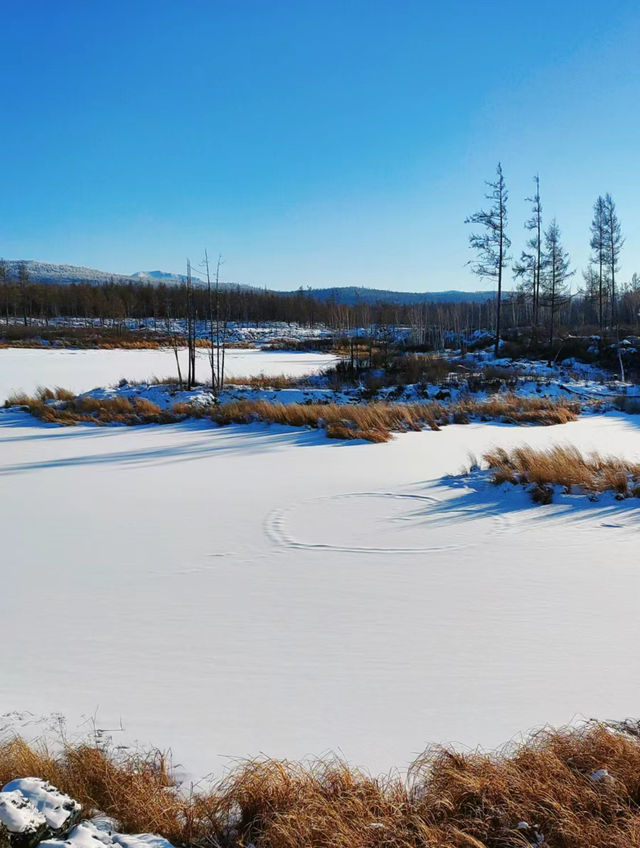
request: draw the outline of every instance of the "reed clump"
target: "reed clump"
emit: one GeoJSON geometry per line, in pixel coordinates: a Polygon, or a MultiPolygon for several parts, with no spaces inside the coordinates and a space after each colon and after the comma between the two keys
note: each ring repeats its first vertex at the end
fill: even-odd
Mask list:
{"type": "Polygon", "coordinates": [[[584,454],[575,446],[557,446],[544,450],[537,450],[523,445],[510,451],[498,447],[482,457],[492,471],[492,481],[498,485],[505,482],[531,486],[533,492],[540,492],[543,487],[562,486],[567,493],[580,492],[594,494],[610,491],[622,498],[631,497],[640,497],[640,463],[630,462],[616,457],[603,455],[597,452],[584,454]]]}
{"type": "Polygon", "coordinates": [[[495,420],[518,424],[557,424],[575,420],[581,408],[576,402],[558,401],[536,397],[522,397],[510,394],[491,397],[485,400],[466,398],[446,404],[436,401],[413,403],[370,402],[365,404],[288,404],[265,401],[235,401],[211,408],[211,417],[217,424],[246,423],[257,421],[320,428],[325,428],[329,437],[340,438],[369,438],[373,441],[387,441],[393,432],[419,431],[426,428],[436,430],[451,423],[468,423],[472,420],[495,420]]]}
{"type": "Polygon", "coordinates": [[[235,386],[239,386],[257,389],[272,390],[281,390],[290,388],[299,387],[304,379],[285,374],[275,375],[266,375],[263,373],[258,375],[246,377],[232,377],[227,380],[227,387],[232,388],[235,386]]]}
{"type": "Polygon", "coordinates": [[[101,812],[113,817],[123,831],[159,833],[178,846],[215,846],[221,848],[346,848],[523,848],[534,845],[552,848],[640,848],[640,733],[637,722],[610,724],[591,722],[582,727],[538,732],[522,743],[496,753],[461,753],[450,747],[433,747],[418,758],[404,779],[398,773],[376,778],[334,757],[295,763],[264,758],[239,763],[220,781],[188,793],[180,790],[165,757],[156,751],[144,754],[81,744],[64,744],[54,753],[41,745],[33,747],[17,737],[0,745],[0,782],[27,776],[43,777],[82,803],[85,815],[101,812]]]}
{"type": "Polygon", "coordinates": [[[465,398],[452,402],[431,401],[422,403],[393,403],[386,401],[347,404],[329,403],[285,403],[266,400],[236,400],[221,404],[194,404],[178,402],[165,410],[146,398],[117,395],[107,397],[85,396],[76,397],[63,390],[40,389],[34,398],[19,393],[8,399],[5,406],[23,406],[33,415],[47,422],[68,425],[80,423],[117,424],[173,423],[188,417],[202,417],[207,414],[217,425],[244,424],[258,421],[291,426],[324,429],[329,438],[346,439],[364,439],[374,442],[388,441],[392,434],[427,429],[437,430],[451,423],[465,424],[474,420],[487,421],[492,420],[518,424],[559,424],[576,419],[580,411],[579,403],[534,397],[523,397],[513,394],[497,395],[484,400],[465,398]]]}
{"type": "Polygon", "coordinates": [[[5,403],[6,407],[19,406],[44,422],[67,426],[71,426],[81,423],[91,423],[101,425],[117,424],[134,425],[153,423],[172,423],[186,416],[162,409],[159,405],[144,397],[130,397],[119,395],[108,397],[76,396],[65,390],[57,389],[53,391],[46,389],[39,389],[35,397],[20,394],[9,397],[5,403]]]}

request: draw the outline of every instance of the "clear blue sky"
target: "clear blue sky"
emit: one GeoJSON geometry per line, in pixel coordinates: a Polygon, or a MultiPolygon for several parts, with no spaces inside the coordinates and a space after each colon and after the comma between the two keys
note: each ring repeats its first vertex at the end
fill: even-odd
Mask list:
{"type": "Polygon", "coordinates": [[[556,215],[576,267],[585,265],[592,204],[598,193],[613,193],[627,239],[621,276],[640,270],[640,10],[636,0],[564,2],[381,0],[127,0],[2,0],[2,89],[0,255],[92,266],[119,273],[158,269],[182,272],[186,255],[197,263],[204,249],[225,255],[225,278],[286,289],[299,285],[359,284],[407,290],[489,287],[470,275],[465,217],[482,205],[483,183],[501,159],[511,196],[510,227],[515,252],[522,248],[532,174],[540,172],[545,216],[556,215]]]}

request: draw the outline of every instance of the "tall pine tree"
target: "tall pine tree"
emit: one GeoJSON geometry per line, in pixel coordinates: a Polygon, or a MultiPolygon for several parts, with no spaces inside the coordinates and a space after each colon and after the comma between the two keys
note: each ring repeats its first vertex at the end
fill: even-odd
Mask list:
{"type": "Polygon", "coordinates": [[[560,230],[554,217],[544,234],[544,247],[541,282],[541,296],[542,302],[549,310],[549,363],[552,358],[553,340],[557,313],[562,306],[567,303],[570,297],[568,280],[575,272],[570,270],[569,256],[562,246],[560,230]]]}
{"type": "Polygon", "coordinates": [[[605,214],[605,199],[599,195],[594,205],[594,212],[591,227],[591,234],[590,245],[592,252],[591,260],[593,267],[593,273],[588,274],[591,284],[591,294],[597,299],[599,327],[602,332],[604,325],[605,308],[608,300],[609,286],[609,280],[607,276],[607,256],[605,214]],[[597,286],[594,284],[597,277],[597,286]]]}
{"type": "Polygon", "coordinates": [[[540,290],[542,262],[542,213],[539,176],[534,176],[535,191],[532,197],[525,198],[532,203],[532,215],[525,223],[525,228],[532,233],[518,261],[513,268],[515,276],[521,280],[520,288],[531,304],[531,321],[533,334],[536,338],[539,320],[540,290]]]}
{"type": "Polygon", "coordinates": [[[483,227],[483,231],[470,234],[469,239],[470,245],[477,253],[477,259],[470,262],[473,272],[481,277],[495,280],[497,284],[495,353],[497,358],[499,352],[501,331],[501,313],[503,274],[509,260],[508,252],[511,243],[506,233],[507,219],[507,205],[508,195],[501,165],[498,162],[495,181],[487,181],[488,192],[485,196],[491,204],[488,210],[481,210],[467,218],[464,222],[483,227]]]}
{"type": "Polygon", "coordinates": [[[617,216],[615,204],[610,194],[607,193],[602,202],[604,249],[604,260],[610,284],[611,306],[611,325],[617,328],[618,324],[616,297],[616,273],[620,268],[619,262],[621,250],[624,240],[622,236],[620,223],[617,216]]]}

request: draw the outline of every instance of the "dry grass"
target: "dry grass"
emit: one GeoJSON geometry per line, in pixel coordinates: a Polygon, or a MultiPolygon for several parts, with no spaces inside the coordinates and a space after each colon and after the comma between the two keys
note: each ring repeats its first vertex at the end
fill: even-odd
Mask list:
{"type": "Polygon", "coordinates": [[[262,421],[299,427],[324,428],[329,438],[346,439],[364,439],[374,442],[388,441],[394,432],[418,431],[425,428],[436,430],[450,423],[469,423],[472,419],[501,421],[519,424],[556,424],[574,420],[580,412],[579,403],[505,394],[495,395],[486,400],[463,399],[447,404],[436,402],[402,404],[385,402],[375,402],[352,404],[284,404],[261,400],[234,401],[224,404],[207,406],[175,403],[170,410],[162,410],[148,399],[119,396],[109,398],[81,397],[76,398],[63,390],[40,389],[37,396],[15,395],[8,399],[6,406],[19,405],[27,408],[30,413],[46,422],[68,425],[80,423],[114,424],[174,423],[188,416],[199,417],[208,414],[213,421],[221,425],[262,421]]]}
{"type": "Polygon", "coordinates": [[[0,782],[3,784],[16,777],[35,776],[48,780],[81,803],[85,816],[99,811],[117,818],[123,828],[131,832],[159,832],[178,842],[185,839],[186,810],[187,802],[171,789],[175,784],[168,774],[165,759],[158,751],[141,755],[132,754],[119,758],[96,747],[88,745],[65,745],[61,753],[54,755],[44,747],[32,748],[18,737],[0,745],[0,782]]]}
{"type": "Polygon", "coordinates": [[[65,390],[58,389],[54,392],[47,389],[39,389],[35,398],[20,394],[9,397],[5,403],[6,407],[17,405],[26,408],[32,415],[48,423],[70,426],[80,423],[92,423],[100,425],[116,424],[135,425],[153,423],[171,423],[182,419],[186,415],[162,409],[147,398],[119,396],[107,398],[98,398],[89,396],[77,397],[65,390]]]}
{"type": "Polygon", "coordinates": [[[486,400],[465,399],[446,405],[439,402],[396,404],[384,402],[372,402],[365,404],[286,404],[263,401],[237,401],[214,407],[211,412],[212,420],[220,424],[247,423],[258,420],[294,426],[325,427],[329,438],[366,438],[372,441],[387,441],[393,432],[418,431],[425,428],[436,429],[451,423],[467,423],[473,418],[484,420],[497,420],[520,424],[556,424],[574,420],[579,413],[579,404],[542,398],[520,397],[516,395],[497,395],[486,400]]]}
{"type": "Polygon", "coordinates": [[[99,810],[113,817],[129,832],[154,831],[178,844],[238,848],[252,844],[259,848],[480,848],[518,848],[537,843],[553,848],[640,848],[640,743],[637,724],[614,727],[592,722],[583,728],[540,732],[521,745],[498,754],[462,754],[448,748],[432,748],[416,761],[406,781],[395,775],[376,779],[334,758],[302,763],[261,759],[240,764],[223,780],[202,793],[179,793],[161,755],[111,754],[87,745],[67,745],[55,756],[45,749],[33,749],[17,738],[0,746],[0,782],[29,775],[46,778],[81,802],[87,815],[99,810]],[[603,768],[609,773],[600,780],[592,777],[603,768]]]}
{"type": "Polygon", "coordinates": [[[506,482],[530,485],[540,494],[549,487],[556,485],[563,486],[567,492],[601,493],[607,491],[615,492],[620,497],[640,496],[640,463],[630,463],[615,457],[605,456],[595,452],[585,455],[576,448],[558,446],[545,450],[538,450],[525,446],[509,451],[498,448],[484,455],[484,460],[493,471],[492,481],[498,484],[506,482]]]}
{"type": "Polygon", "coordinates": [[[268,376],[263,373],[259,375],[248,377],[235,377],[229,378],[226,382],[227,388],[231,388],[235,386],[244,386],[257,389],[264,389],[279,390],[296,387],[300,386],[305,379],[284,374],[268,376]]]}

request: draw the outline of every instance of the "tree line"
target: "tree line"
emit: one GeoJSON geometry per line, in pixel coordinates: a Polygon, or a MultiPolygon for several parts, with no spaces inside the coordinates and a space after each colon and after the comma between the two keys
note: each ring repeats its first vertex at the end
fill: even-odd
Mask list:
{"type": "Polygon", "coordinates": [[[495,283],[497,290],[495,305],[495,352],[497,356],[502,336],[503,286],[505,273],[510,265],[517,284],[517,291],[509,296],[521,299],[520,308],[528,315],[532,336],[536,341],[544,324],[548,337],[548,344],[551,349],[560,322],[573,314],[573,322],[579,317],[583,323],[595,324],[601,333],[610,330],[619,346],[621,326],[637,327],[640,281],[635,273],[628,284],[622,286],[616,276],[620,269],[620,257],[624,240],[614,201],[609,193],[599,196],[594,204],[589,243],[591,260],[583,273],[584,288],[575,295],[571,295],[569,281],[574,274],[568,253],[563,247],[559,225],[554,217],[544,227],[539,176],[534,177],[534,193],[525,199],[531,203],[531,215],[523,224],[529,235],[519,258],[511,265],[511,240],[508,234],[508,193],[501,164],[497,164],[496,177],[486,183],[489,206],[469,216],[465,222],[477,228],[468,237],[476,258],[469,263],[474,273],[495,283]],[[577,309],[566,309],[574,298],[577,309]]]}
{"type": "Polygon", "coordinates": [[[114,323],[150,319],[159,331],[167,321],[207,320],[213,314],[212,329],[214,336],[220,333],[221,322],[240,322],[248,325],[272,322],[310,326],[321,324],[338,332],[372,326],[415,326],[425,345],[448,330],[484,329],[492,323],[492,300],[482,302],[397,304],[381,301],[373,303],[363,300],[354,304],[316,298],[310,290],[301,288],[293,294],[220,283],[220,265],[206,275],[211,278],[204,284],[188,281],[178,285],[159,284],[144,282],[70,283],[40,283],[30,279],[27,265],[18,265],[18,278],[9,278],[5,263],[0,260],[0,323],[20,322],[27,326],[32,322],[45,323],[67,317],[114,323]]]}
{"type": "MultiPolygon", "coordinates": [[[[487,183],[489,206],[466,219],[474,228],[469,241],[476,254],[471,270],[496,284],[496,297],[476,302],[426,302],[407,304],[362,301],[350,304],[316,298],[310,289],[287,293],[221,283],[220,258],[212,274],[206,254],[206,285],[193,281],[189,271],[186,281],[179,285],[155,284],[148,281],[68,284],[42,283],[30,279],[27,264],[19,263],[16,278],[9,276],[6,264],[0,259],[0,322],[29,324],[79,318],[123,328],[136,321],[151,321],[157,330],[181,324],[191,352],[195,345],[196,321],[207,323],[211,348],[220,351],[228,322],[256,325],[271,322],[311,326],[321,324],[337,333],[372,327],[391,332],[394,327],[409,327],[411,343],[429,349],[464,343],[476,334],[489,333],[494,336],[496,353],[505,334],[526,335],[538,346],[545,341],[551,352],[556,336],[569,332],[610,334],[619,342],[621,332],[640,332],[640,280],[635,273],[628,283],[619,280],[620,254],[624,241],[614,202],[608,193],[596,199],[589,240],[591,257],[582,288],[571,296],[568,283],[574,273],[556,220],[543,221],[539,176],[534,178],[530,217],[524,223],[528,236],[518,260],[512,261],[508,222],[508,193],[500,163],[494,180],[487,183]],[[516,288],[504,290],[507,270],[512,270],[516,288]]],[[[224,378],[224,353],[216,352],[211,361],[212,383],[220,385],[224,378]]]]}

